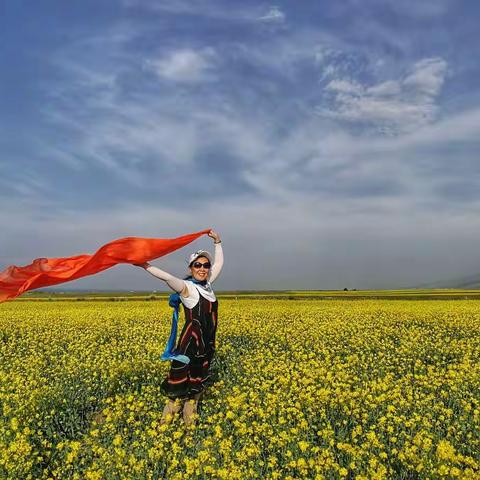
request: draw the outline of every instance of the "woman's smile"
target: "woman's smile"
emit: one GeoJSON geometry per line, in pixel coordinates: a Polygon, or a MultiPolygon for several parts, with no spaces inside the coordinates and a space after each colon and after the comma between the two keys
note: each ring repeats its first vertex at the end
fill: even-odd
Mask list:
{"type": "Polygon", "coordinates": [[[197,280],[205,280],[208,276],[209,271],[210,267],[210,263],[208,258],[202,256],[197,258],[195,262],[190,266],[192,277],[197,280]],[[208,268],[205,267],[207,264],[208,268]]]}

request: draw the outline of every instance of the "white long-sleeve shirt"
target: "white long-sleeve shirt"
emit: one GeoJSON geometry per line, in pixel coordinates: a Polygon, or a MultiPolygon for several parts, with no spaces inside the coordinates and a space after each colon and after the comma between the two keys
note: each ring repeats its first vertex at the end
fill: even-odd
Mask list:
{"type": "MultiPolygon", "coordinates": [[[[188,296],[181,295],[182,301],[192,295],[192,298],[186,303],[191,303],[198,291],[197,289],[192,290],[191,288],[192,282],[187,282],[172,275],[154,266],[150,265],[145,268],[150,274],[165,281],[171,289],[179,293],[188,292],[188,296]]],[[[210,269],[207,281],[209,285],[214,282],[219,275],[223,266],[223,260],[224,262],[222,244],[220,241],[219,243],[215,243],[214,257],[214,261],[210,269]]]]}

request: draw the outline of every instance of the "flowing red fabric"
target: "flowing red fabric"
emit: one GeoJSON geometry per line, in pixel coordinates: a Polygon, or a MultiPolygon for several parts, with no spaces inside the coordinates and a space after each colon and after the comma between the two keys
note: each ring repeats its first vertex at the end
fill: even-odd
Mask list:
{"type": "Polygon", "coordinates": [[[0,274],[0,302],[14,298],[29,290],[54,285],[97,273],[121,263],[140,264],[165,255],[185,246],[210,230],[210,229],[171,239],[127,237],[112,241],[102,246],[92,255],[81,255],[63,258],[37,258],[30,264],[24,267],[10,266],[0,274]]]}

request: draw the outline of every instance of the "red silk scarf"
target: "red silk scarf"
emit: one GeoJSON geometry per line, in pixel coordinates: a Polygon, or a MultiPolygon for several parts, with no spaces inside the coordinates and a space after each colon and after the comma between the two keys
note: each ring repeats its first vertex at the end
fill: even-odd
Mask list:
{"type": "Polygon", "coordinates": [[[102,246],[92,255],[81,255],[63,258],[37,258],[30,264],[24,267],[10,266],[0,274],[0,302],[14,298],[29,290],[54,285],[97,273],[121,263],[134,264],[140,264],[165,255],[174,251],[190,243],[202,235],[208,233],[210,229],[171,239],[127,237],[112,241],[102,246]]]}

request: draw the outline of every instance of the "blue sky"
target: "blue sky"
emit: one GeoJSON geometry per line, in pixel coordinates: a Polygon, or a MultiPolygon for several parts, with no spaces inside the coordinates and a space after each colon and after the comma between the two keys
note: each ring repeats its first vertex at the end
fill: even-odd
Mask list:
{"type": "MultiPolygon", "coordinates": [[[[0,269],[12,264],[23,265],[38,257],[59,257],[92,252],[102,244],[122,236],[173,237],[213,226],[223,237],[226,262],[217,289],[396,288],[480,272],[477,242],[480,233],[479,202],[480,64],[477,53],[479,4],[473,1],[433,0],[422,1],[364,0],[265,3],[248,1],[180,0],[55,1],[29,2],[8,0],[0,5],[0,187],[2,230],[0,238],[0,269]]],[[[64,286],[71,288],[164,289],[154,278],[134,267],[122,266],[64,286]]],[[[177,275],[185,273],[184,259],[192,249],[211,246],[207,238],[153,263],[177,275]]]]}

